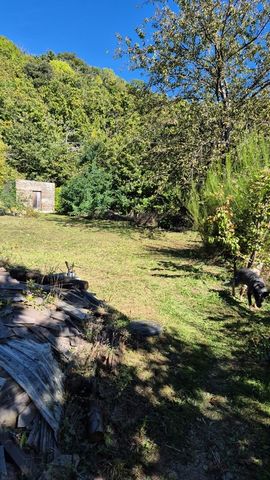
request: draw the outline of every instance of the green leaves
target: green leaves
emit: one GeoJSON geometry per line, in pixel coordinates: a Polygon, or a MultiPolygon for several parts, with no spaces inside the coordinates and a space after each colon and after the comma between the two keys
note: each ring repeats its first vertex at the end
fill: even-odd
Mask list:
{"type": "Polygon", "coordinates": [[[160,91],[173,93],[176,97],[196,102],[213,103],[220,105],[217,125],[220,129],[219,141],[213,145],[214,149],[219,148],[221,153],[227,152],[232,144],[232,132],[240,110],[245,108],[248,101],[262,95],[264,91],[269,92],[270,80],[269,33],[270,17],[270,5],[268,0],[240,0],[234,3],[228,0],[174,0],[174,2],[163,2],[159,9],[159,2],[154,16],[150,20],[152,30],[150,35],[147,21],[143,28],[136,29],[138,39],[121,41],[120,53],[128,55],[132,69],[144,69],[149,77],[149,85],[160,91]]]}
{"type": "Polygon", "coordinates": [[[199,193],[193,186],[188,206],[197,223],[203,239],[206,244],[223,253],[234,256],[250,256],[255,252],[257,253],[264,249],[266,236],[269,235],[270,209],[270,143],[260,135],[255,133],[246,137],[238,148],[237,157],[233,163],[228,155],[225,167],[219,161],[209,170],[206,180],[199,193]]]}
{"type": "Polygon", "coordinates": [[[91,167],[72,179],[63,187],[61,192],[60,209],[63,213],[68,213],[72,215],[81,215],[90,217],[95,215],[100,216],[108,211],[113,201],[114,196],[112,188],[112,177],[100,167],[97,166],[95,162],[93,162],[91,167]]]}

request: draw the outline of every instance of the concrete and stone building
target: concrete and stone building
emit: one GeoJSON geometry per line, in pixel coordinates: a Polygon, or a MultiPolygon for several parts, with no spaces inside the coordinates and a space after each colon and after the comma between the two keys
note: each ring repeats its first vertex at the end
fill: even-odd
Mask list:
{"type": "Polygon", "coordinates": [[[24,180],[16,180],[16,194],[17,198],[21,200],[26,206],[30,207],[45,213],[53,213],[55,208],[55,185],[54,183],[34,181],[24,180]]]}

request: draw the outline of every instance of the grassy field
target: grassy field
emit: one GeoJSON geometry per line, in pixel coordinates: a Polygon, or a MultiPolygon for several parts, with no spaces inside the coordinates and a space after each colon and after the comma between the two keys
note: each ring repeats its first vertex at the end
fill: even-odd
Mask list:
{"type": "Polygon", "coordinates": [[[94,448],[79,438],[80,449],[87,453],[90,471],[94,463],[106,480],[134,479],[171,480],[202,480],[206,479],[237,480],[270,480],[270,397],[269,374],[270,345],[269,310],[267,303],[259,313],[248,310],[246,304],[233,299],[226,284],[228,274],[223,266],[215,264],[205,257],[198,237],[194,232],[178,233],[151,232],[135,229],[119,223],[80,221],[59,216],[46,216],[37,218],[0,217],[1,240],[0,245],[0,257],[8,260],[13,264],[23,264],[30,268],[38,268],[44,272],[65,270],[64,261],[74,262],[79,276],[89,282],[91,291],[129,319],[150,320],[161,323],[165,329],[161,338],[128,347],[117,373],[109,380],[104,380],[104,398],[108,397],[107,402],[108,419],[105,444],[94,448]]]}

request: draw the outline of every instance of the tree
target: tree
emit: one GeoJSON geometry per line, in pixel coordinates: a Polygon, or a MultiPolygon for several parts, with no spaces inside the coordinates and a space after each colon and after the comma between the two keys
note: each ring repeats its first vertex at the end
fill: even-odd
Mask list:
{"type": "Polygon", "coordinates": [[[208,172],[206,180],[199,192],[193,187],[188,204],[188,208],[201,235],[205,245],[224,255],[244,257],[248,258],[248,265],[251,266],[257,253],[268,253],[268,246],[266,240],[269,241],[270,203],[270,141],[254,131],[253,134],[247,136],[237,149],[237,161],[233,162],[231,156],[227,154],[225,166],[219,161],[212,165],[208,172]]]}
{"type": "Polygon", "coordinates": [[[5,183],[9,181],[14,180],[19,176],[15,169],[11,168],[6,162],[8,150],[2,139],[0,137],[0,189],[2,188],[5,183]]]}
{"type": "Polygon", "coordinates": [[[270,58],[269,54],[270,36],[269,28],[270,20],[270,5],[268,0],[173,0],[174,9],[165,0],[151,19],[146,19],[144,27],[135,29],[139,40],[135,42],[127,37],[119,54],[124,52],[128,54],[133,69],[141,68],[147,70],[150,85],[164,91],[171,91],[175,96],[189,100],[214,102],[218,105],[221,136],[220,140],[224,152],[229,149],[233,123],[235,118],[251,99],[259,96],[270,87],[270,58]],[[147,23],[151,23],[152,35],[147,34],[147,23]]]}
{"type": "Polygon", "coordinates": [[[53,73],[52,67],[51,67],[50,63],[37,57],[36,58],[32,58],[25,64],[24,69],[25,74],[31,79],[35,87],[39,87],[47,84],[51,80],[53,73]]]}

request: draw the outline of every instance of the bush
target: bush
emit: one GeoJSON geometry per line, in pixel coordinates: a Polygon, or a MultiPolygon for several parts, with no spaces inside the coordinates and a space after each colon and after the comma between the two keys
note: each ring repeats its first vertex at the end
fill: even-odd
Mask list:
{"type": "Polygon", "coordinates": [[[114,200],[114,196],[112,188],[112,179],[110,174],[93,162],[91,167],[69,181],[62,189],[60,201],[61,205],[61,213],[65,213],[73,215],[98,216],[101,216],[109,210],[114,200]]]}
{"type": "Polygon", "coordinates": [[[270,142],[258,134],[254,133],[246,138],[238,147],[235,155],[228,155],[224,166],[221,161],[215,163],[209,171],[205,182],[200,191],[193,186],[188,204],[188,208],[194,220],[194,224],[200,232],[205,245],[214,249],[220,253],[225,253],[230,256],[247,256],[253,260],[256,254],[263,249],[266,237],[269,233],[270,211],[270,142]]]}
{"type": "Polygon", "coordinates": [[[13,181],[9,181],[11,182],[7,182],[4,186],[0,187],[0,214],[3,215],[11,214],[15,215],[21,213],[23,209],[23,206],[21,202],[17,199],[16,198],[16,193],[15,182],[13,181]]]}
{"type": "Polygon", "coordinates": [[[55,192],[55,212],[57,213],[61,213],[62,207],[62,187],[56,187],[55,192]]]}

